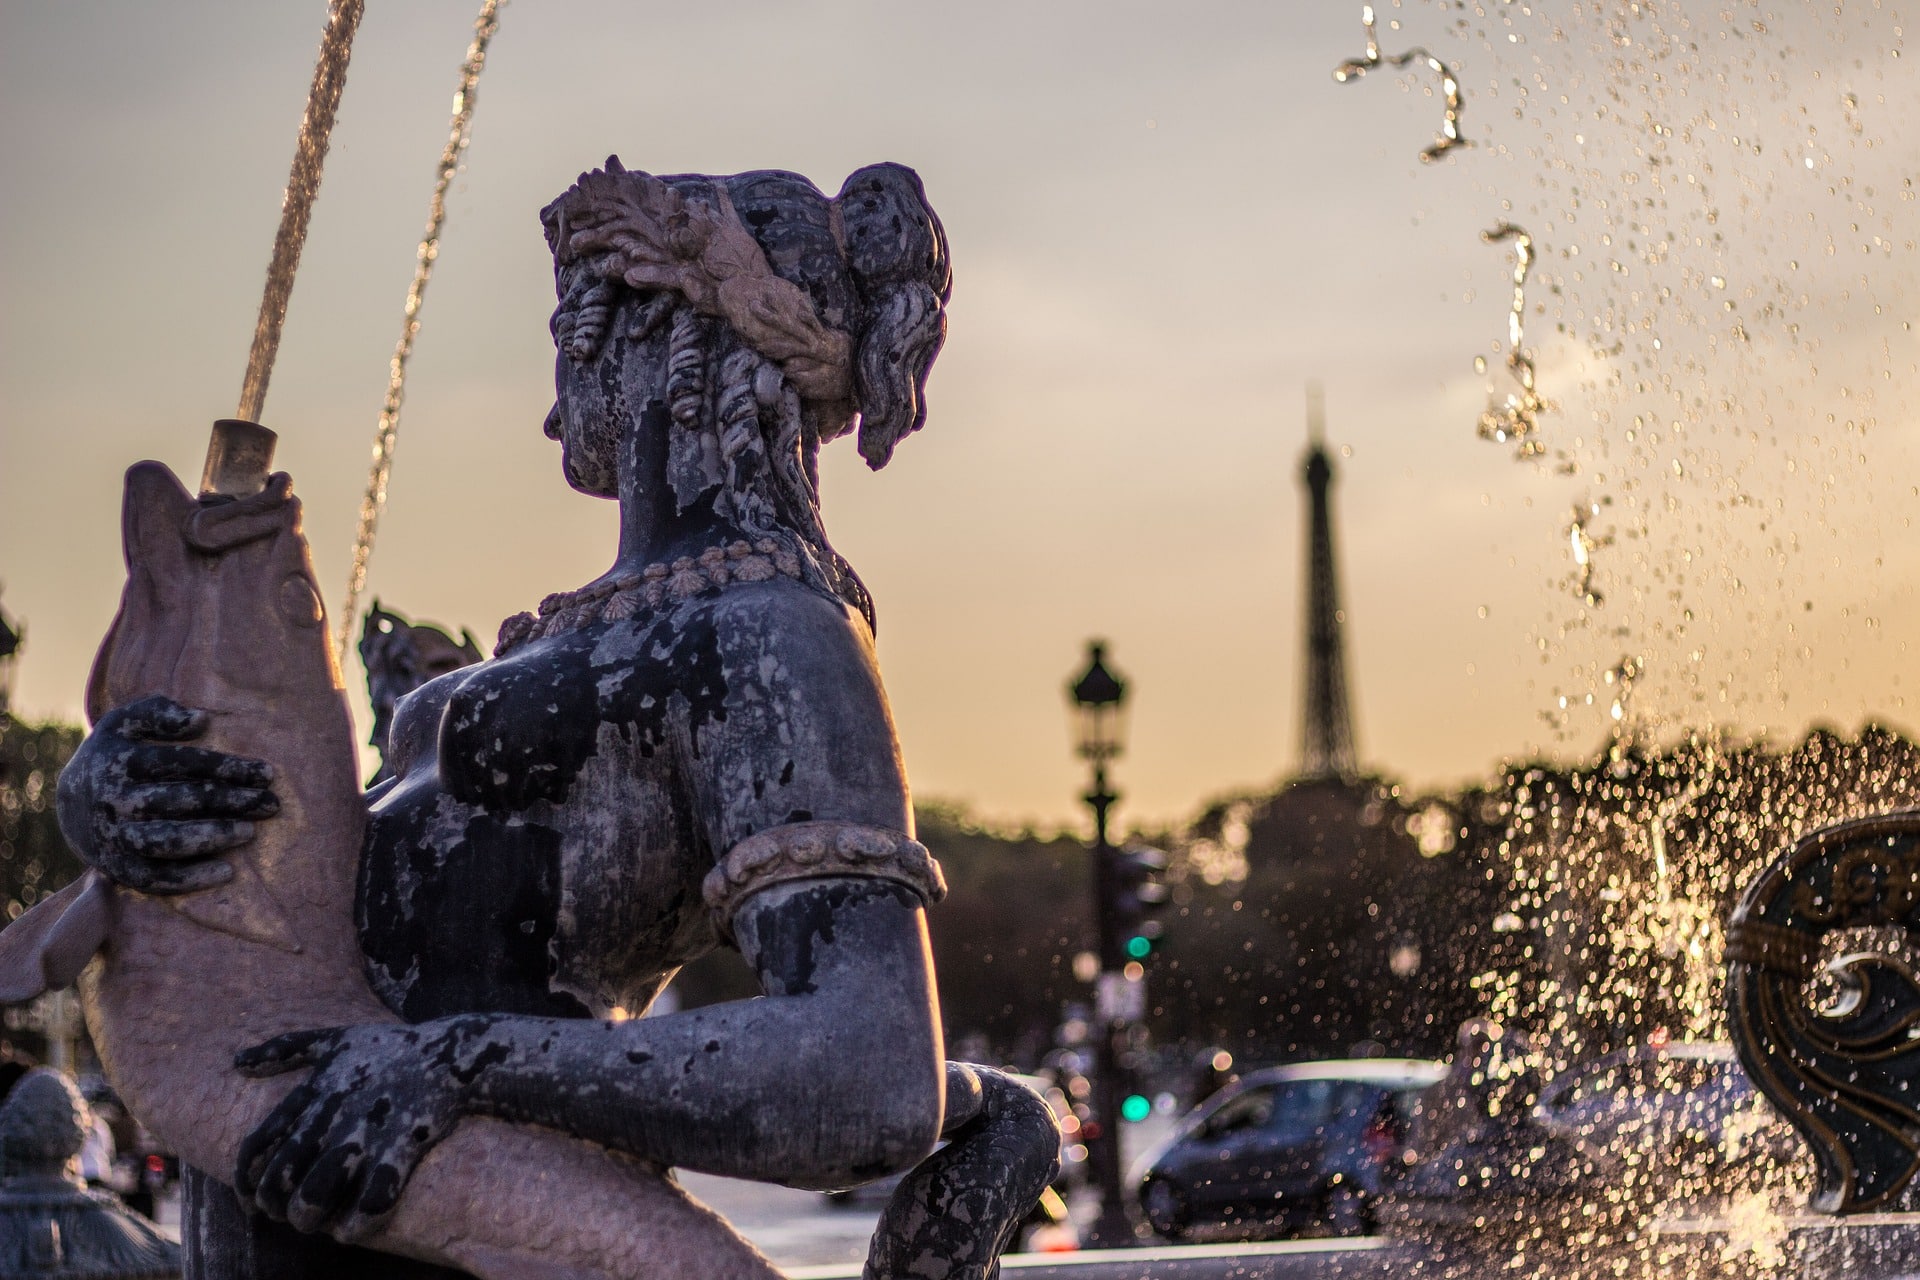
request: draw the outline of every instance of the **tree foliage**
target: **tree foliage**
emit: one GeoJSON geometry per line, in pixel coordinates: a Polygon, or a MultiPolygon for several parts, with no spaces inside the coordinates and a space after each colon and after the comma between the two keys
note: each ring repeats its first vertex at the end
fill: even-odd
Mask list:
{"type": "Polygon", "coordinates": [[[35,725],[0,714],[0,888],[9,920],[76,877],[86,868],[61,837],[54,808],[55,783],[60,771],[85,734],[79,726],[50,722],[35,725]]]}

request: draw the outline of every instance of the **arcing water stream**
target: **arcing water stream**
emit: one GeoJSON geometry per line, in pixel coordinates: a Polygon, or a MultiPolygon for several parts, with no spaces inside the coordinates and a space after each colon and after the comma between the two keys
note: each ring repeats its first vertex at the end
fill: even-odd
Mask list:
{"type": "Polygon", "coordinates": [[[235,417],[250,422],[258,421],[266,395],[314,201],[318,191],[336,110],[345,82],[352,42],[364,10],[364,0],[332,0],[286,190],[258,317],[235,417]]]}
{"type": "MultiPolygon", "coordinates": [[[[333,0],[298,138],[236,416],[246,422],[256,422],[262,410],[329,145],[329,138],[345,81],[353,40],[364,10],[364,0],[333,0]]],[[[454,96],[448,136],[438,162],[425,231],[417,249],[415,270],[404,303],[402,331],[390,361],[388,385],[377,427],[367,488],[362,500],[345,601],[337,622],[336,653],[345,654],[386,495],[410,355],[419,329],[419,316],[437,259],[446,216],[446,198],[468,145],[479,79],[504,0],[482,0],[454,96]]],[[[216,437],[209,463],[220,447],[216,437]]]]}

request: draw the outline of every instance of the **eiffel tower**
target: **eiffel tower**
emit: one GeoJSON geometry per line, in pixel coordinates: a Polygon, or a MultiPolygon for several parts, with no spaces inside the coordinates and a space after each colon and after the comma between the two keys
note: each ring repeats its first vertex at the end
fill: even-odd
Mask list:
{"type": "Polygon", "coordinates": [[[1308,445],[1302,474],[1310,499],[1308,530],[1306,667],[1302,739],[1301,778],[1308,780],[1347,779],[1356,773],[1355,749],[1341,634],[1345,619],[1339,606],[1329,496],[1334,470],[1324,443],[1324,407],[1321,389],[1315,384],[1308,390],[1308,445]]]}

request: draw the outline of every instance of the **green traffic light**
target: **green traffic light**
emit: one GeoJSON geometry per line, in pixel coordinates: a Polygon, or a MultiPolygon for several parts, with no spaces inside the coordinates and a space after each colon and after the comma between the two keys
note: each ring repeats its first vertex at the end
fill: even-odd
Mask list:
{"type": "Polygon", "coordinates": [[[1121,1116],[1127,1121],[1136,1123],[1145,1120],[1151,1113],[1152,1105],[1149,1099],[1141,1095],[1136,1094],[1126,1097],[1121,1105],[1121,1116]]]}
{"type": "Polygon", "coordinates": [[[1143,960],[1151,954],[1153,947],[1152,939],[1142,935],[1137,935],[1128,939],[1125,949],[1129,957],[1138,960],[1143,960]]]}

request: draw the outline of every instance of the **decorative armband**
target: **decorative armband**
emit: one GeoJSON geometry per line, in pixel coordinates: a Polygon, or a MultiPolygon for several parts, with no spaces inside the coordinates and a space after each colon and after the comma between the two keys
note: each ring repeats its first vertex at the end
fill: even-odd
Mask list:
{"type": "Polygon", "coordinates": [[[938,863],[924,846],[903,834],[882,828],[835,821],[815,821],[784,825],[761,831],[735,845],[704,879],[703,898],[723,936],[731,936],[731,920],[741,902],[757,892],[780,883],[813,878],[854,877],[886,880],[909,888],[930,904],[943,898],[947,890],[938,863]]]}

